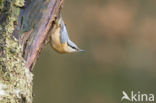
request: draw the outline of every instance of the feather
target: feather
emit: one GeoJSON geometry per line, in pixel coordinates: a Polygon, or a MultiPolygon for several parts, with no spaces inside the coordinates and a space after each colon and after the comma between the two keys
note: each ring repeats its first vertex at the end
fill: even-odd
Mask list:
{"type": "Polygon", "coordinates": [[[69,38],[67,30],[65,25],[62,19],[60,26],[60,38],[61,44],[63,44],[69,40],[69,38]]]}

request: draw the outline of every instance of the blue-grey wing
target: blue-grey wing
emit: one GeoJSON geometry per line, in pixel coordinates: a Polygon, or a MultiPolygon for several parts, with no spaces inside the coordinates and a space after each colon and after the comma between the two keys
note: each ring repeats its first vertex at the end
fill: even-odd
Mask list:
{"type": "Polygon", "coordinates": [[[60,26],[60,40],[62,44],[63,44],[68,41],[69,37],[68,38],[68,33],[65,25],[62,19],[60,26]]]}

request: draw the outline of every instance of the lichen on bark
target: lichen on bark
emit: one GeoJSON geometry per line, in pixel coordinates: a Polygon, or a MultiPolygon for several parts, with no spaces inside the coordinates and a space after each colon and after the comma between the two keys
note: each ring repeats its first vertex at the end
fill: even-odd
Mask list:
{"type": "Polygon", "coordinates": [[[15,28],[16,21],[20,11],[20,8],[18,7],[22,7],[24,5],[24,1],[22,0],[1,0],[2,5],[4,5],[2,9],[0,11],[0,53],[0,103],[32,103],[32,74],[29,70],[25,65],[25,62],[22,56],[22,48],[17,39],[12,36],[12,34],[15,28]]]}

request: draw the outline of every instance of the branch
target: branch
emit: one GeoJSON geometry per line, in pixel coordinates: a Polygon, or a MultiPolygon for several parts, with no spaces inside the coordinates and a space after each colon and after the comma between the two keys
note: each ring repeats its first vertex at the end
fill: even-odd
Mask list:
{"type": "Polygon", "coordinates": [[[32,103],[32,85],[33,75],[31,71],[32,70],[39,53],[44,43],[48,36],[48,32],[52,27],[53,29],[53,22],[57,16],[59,12],[63,2],[63,0],[26,0],[24,6],[24,0],[0,0],[0,103],[32,103]]]}
{"type": "Polygon", "coordinates": [[[17,35],[20,36],[21,34],[21,42],[24,48],[23,49],[23,57],[25,58],[26,62],[26,66],[31,69],[32,68],[34,64],[43,45],[48,36],[48,32],[53,25],[53,22],[57,16],[59,12],[64,0],[52,0],[48,1],[44,0],[39,2],[33,1],[30,4],[30,1],[27,1],[27,5],[26,6],[22,11],[20,15],[19,21],[18,21],[19,23],[16,29],[17,32],[13,35],[17,35]]]}

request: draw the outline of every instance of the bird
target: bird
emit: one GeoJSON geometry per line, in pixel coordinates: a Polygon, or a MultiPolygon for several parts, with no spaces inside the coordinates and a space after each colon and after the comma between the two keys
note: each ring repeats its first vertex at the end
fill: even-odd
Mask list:
{"type": "Polygon", "coordinates": [[[66,26],[62,18],[62,17],[61,13],[55,21],[54,27],[53,28],[51,32],[50,33],[50,44],[53,49],[57,52],[62,54],[67,53],[81,52],[85,50],[81,50],[74,42],[70,40],[67,30],[66,26]]]}

